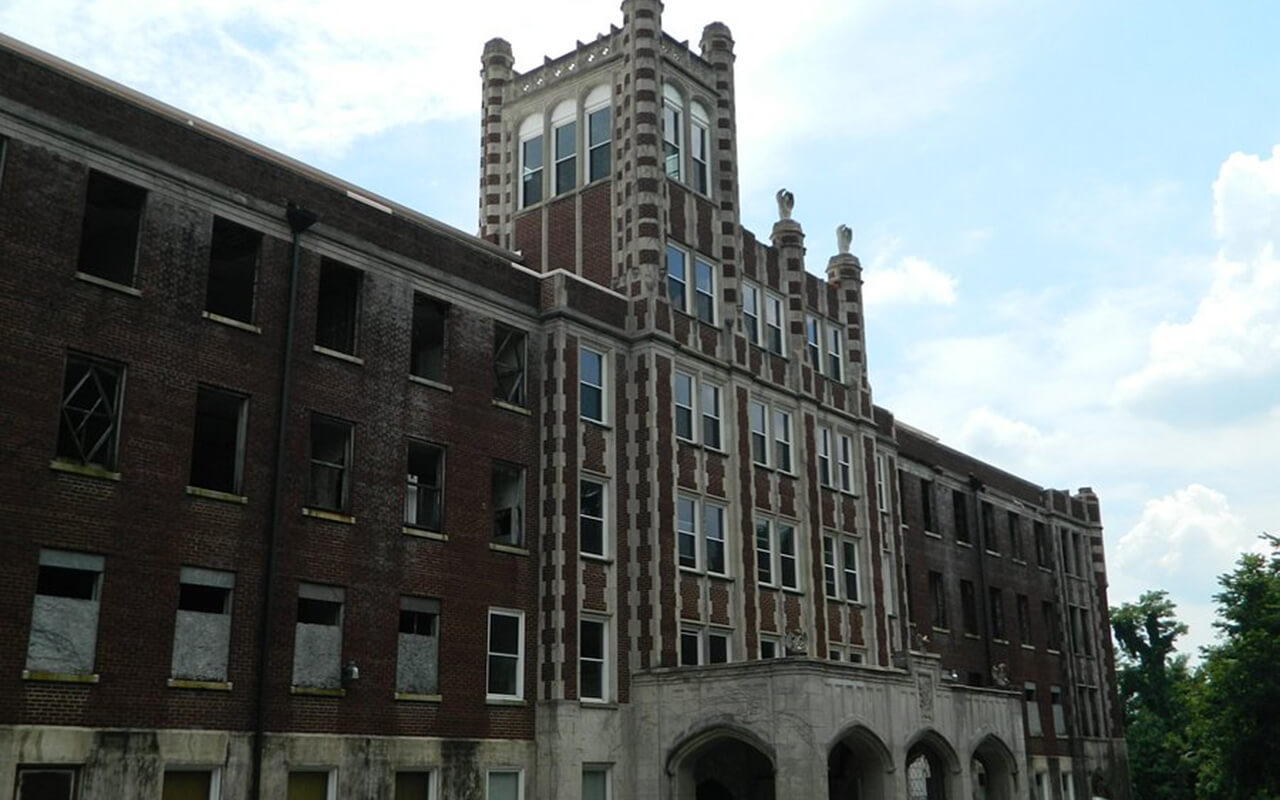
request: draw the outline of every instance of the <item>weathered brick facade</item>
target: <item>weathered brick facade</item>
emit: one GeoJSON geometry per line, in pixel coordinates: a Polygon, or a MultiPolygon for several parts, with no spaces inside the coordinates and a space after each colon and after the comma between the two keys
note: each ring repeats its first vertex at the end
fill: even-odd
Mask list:
{"type": "Polygon", "coordinates": [[[395,797],[401,772],[430,772],[431,797],[498,797],[494,776],[518,773],[523,798],[584,797],[602,773],[614,798],[943,797],[1129,797],[1115,692],[1098,499],[1042,488],[952,450],[874,406],[866,374],[859,260],[839,247],[818,279],[786,197],[767,246],[739,225],[732,39],[724,24],[707,26],[698,53],[662,32],[659,0],[626,0],[623,25],[524,75],[513,72],[510,45],[497,39],[484,46],[480,233],[475,239],[10,41],[0,41],[0,313],[7,335],[1,348],[0,547],[0,792],[4,798],[39,768],[63,765],[85,797],[159,797],[167,768],[216,772],[224,798],[283,796],[293,773],[326,770],[331,797],[395,797]],[[27,642],[47,634],[32,607],[62,560],[101,556],[92,672],[36,670],[27,642]],[[190,567],[233,574],[225,681],[177,680],[171,670],[181,577],[190,567]],[[145,189],[133,279],[125,284],[77,271],[91,170],[145,189]],[[103,467],[61,457],[68,357],[101,359],[123,370],[113,463],[103,467]],[[237,492],[189,487],[199,386],[244,397],[237,492]],[[207,313],[206,289],[215,216],[261,233],[250,322],[207,313]],[[295,687],[295,628],[306,622],[300,586],[341,593],[341,684],[295,687]],[[435,602],[436,692],[398,691],[402,597],[435,602]],[[425,530],[406,515],[406,463],[412,445],[440,448],[444,474],[439,524],[425,530]],[[314,345],[331,321],[321,274],[329,263],[359,270],[354,335],[347,351],[314,345]],[[313,503],[317,475],[328,475],[312,434],[313,414],[348,426],[340,508],[313,503]],[[413,374],[416,294],[443,307],[443,343],[431,378],[413,374]],[[504,646],[491,631],[490,610],[523,616],[519,691],[493,691],[504,646]],[[496,474],[523,467],[522,536],[503,526],[496,474]],[[513,358],[522,359],[523,397],[497,397],[513,358]],[[508,330],[525,334],[523,349],[497,352],[508,330]]]}

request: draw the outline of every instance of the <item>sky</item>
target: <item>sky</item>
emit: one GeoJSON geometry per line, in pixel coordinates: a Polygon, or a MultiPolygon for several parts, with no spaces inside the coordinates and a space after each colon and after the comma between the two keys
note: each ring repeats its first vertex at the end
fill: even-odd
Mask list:
{"type": "MultiPolygon", "coordinates": [[[[735,34],[742,221],[764,239],[776,218],[775,190],[790,188],[815,272],[835,250],[834,227],[849,223],[864,268],[869,370],[876,401],[944,442],[1049,488],[1092,487],[1101,497],[1112,605],[1155,589],[1168,590],[1191,629],[1180,648],[1189,655],[1214,640],[1212,595],[1241,552],[1260,548],[1259,532],[1280,532],[1280,63],[1274,52],[1280,3],[1130,0],[792,0],[784,5],[737,0],[666,0],[663,30],[696,46],[705,23],[722,20],[735,34]]],[[[0,31],[469,232],[476,231],[481,49],[495,35],[511,41],[520,72],[622,23],[616,0],[475,3],[295,0],[0,0],[0,31]]]]}

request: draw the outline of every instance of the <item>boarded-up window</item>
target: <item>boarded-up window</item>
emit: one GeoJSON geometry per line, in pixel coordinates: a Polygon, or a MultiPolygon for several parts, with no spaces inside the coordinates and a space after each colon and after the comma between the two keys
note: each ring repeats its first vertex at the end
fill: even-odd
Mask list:
{"type": "Polygon", "coordinates": [[[397,674],[397,692],[424,694],[435,694],[438,690],[439,619],[440,605],[439,600],[413,597],[401,597],[398,641],[397,674]]]}
{"type": "Polygon", "coordinates": [[[93,672],[99,611],[99,595],[104,558],[98,555],[54,550],[40,550],[36,595],[34,599],[26,665],[26,670],[67,674],[89,674],[93,672]]]}
{"type": "Polygon", "coordinates": [[[172,660],[172,674],[174,678],[205,681],[226,681],[231,625],[231,599],[235,575],[227,572],[185,566],[180,573],[179,602],[176,614],[172,660]]]}
{"type": "Polygon", "coordinates": [[[345,594],[343,588],[303,583],[298,588],[297,618],[292,682],[293,686],[340,689],[340,668],[342,641],[342,611],[345,594]]]}

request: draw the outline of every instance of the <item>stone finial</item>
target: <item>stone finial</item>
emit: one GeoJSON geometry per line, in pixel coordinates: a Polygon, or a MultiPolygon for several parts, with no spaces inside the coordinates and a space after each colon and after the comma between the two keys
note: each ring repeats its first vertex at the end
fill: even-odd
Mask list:
{"type": "Polygon", "coordinates": [[[794,208],[794,194],[785,188],[780,188],[776,194],[776,198],[778,206],[779,220],[790,220],[792,217],[792,212],[794,208]]]}
{"type": "Polygon", "coordinates": [[[997,688],[1008,688],[1010,685],[1010,680],[1008,674],[1008,667],[1006,663],[1001,662],[994,665],[991,671],[993,682],[997,688]]]}
{"type": "Polygon", "coordinates": [[[808,638],[806,632],[801,629],[797,628],[785,635],[785,647],[786,655],[791,656],[803,656],[808,654],[808,638]]]}
{"type": "Polygon", "coordinates": [[[848,255],[854,240],[854,230],[845,224],[840,224],[836,229],[837,245],[839,255],[848,255]]]}

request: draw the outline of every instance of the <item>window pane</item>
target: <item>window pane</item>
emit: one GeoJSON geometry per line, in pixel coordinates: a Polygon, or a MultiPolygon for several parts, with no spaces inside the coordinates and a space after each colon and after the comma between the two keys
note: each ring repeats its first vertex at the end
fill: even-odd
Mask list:
{"type": "Polygon", "coordinates": [[[395,800],[430,800],[431,772],[396,772],[395,800]]]}
{"type": "Polygon", "coordinates": [[[604,769],[592,768],[584,768],[583,775],[582,800],[607,800],[607,783],[608,771],[604,769]]]}
{"type": "Polygon", "coordinates": [[[514,655],[518,653],[519,645],[519,618],[504,614],[491,614],[490,619],[490,652],[514,655]]]}
{"type": "Polygon", "coordinates": [[[488,779],[488,800],[519,800],[519,772],[489,772],[488,779]]]}
{"type": "Polygon", "coordinates": [[[165,770],[162,794],[162,800],[209,800],[212,778],[211,771],[183,771],[165,770]]]}

